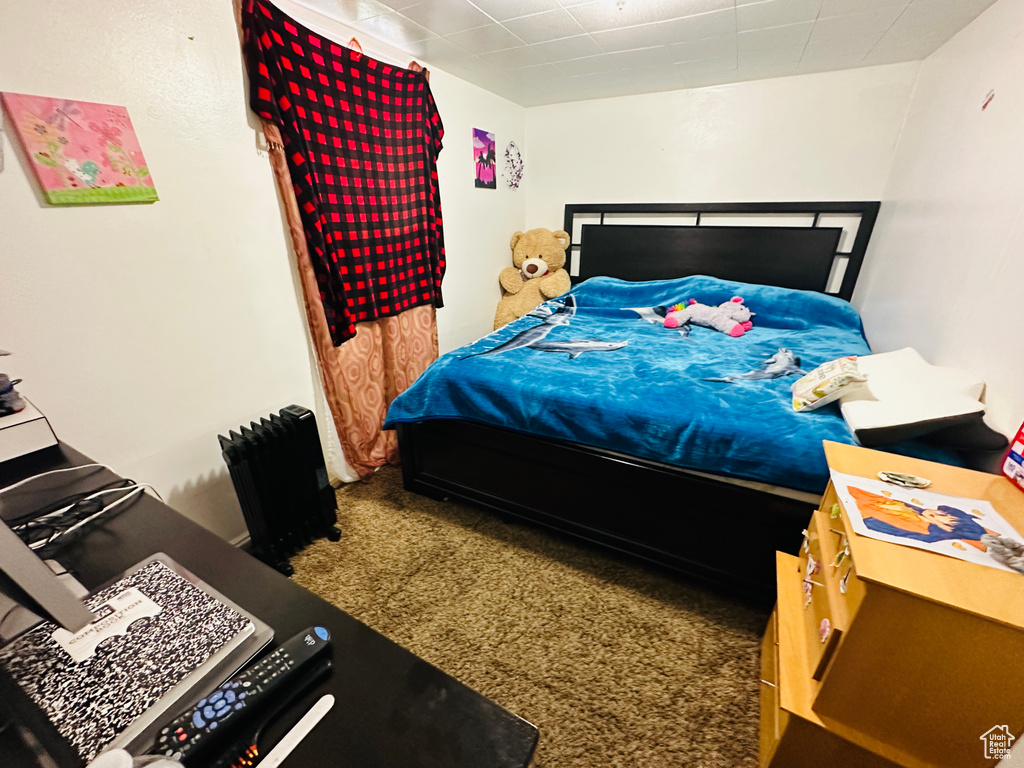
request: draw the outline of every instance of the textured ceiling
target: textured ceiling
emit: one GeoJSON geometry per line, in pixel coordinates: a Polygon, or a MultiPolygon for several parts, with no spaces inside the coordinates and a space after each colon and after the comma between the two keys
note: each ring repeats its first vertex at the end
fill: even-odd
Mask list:
{"type": "Polygon", "coordinates": [[[994,2],[985,0],[671,0],[297,0],[303,4],[432,65],[525,106],[653,92],[921,59],[933,52],[994,2]]]}

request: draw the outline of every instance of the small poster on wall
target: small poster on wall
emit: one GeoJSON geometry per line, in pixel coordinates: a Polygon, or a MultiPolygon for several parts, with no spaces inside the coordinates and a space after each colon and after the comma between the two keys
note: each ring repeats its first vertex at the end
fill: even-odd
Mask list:
{"type": "Polygon", "coordinates": [[[126,109],[119,106],[13,93],[3,93],[13,132],[19,136],[46,202],[57,205],[152,202],[158,199],[154,184],[126,109]]]}
{"type": "Polygon", "coordinates": [[[473,147],[475,170],[475,184],[476,188],[496,189],[496,171],[495,138],[494,134],[478,128],[473,128],[473,147]]]}

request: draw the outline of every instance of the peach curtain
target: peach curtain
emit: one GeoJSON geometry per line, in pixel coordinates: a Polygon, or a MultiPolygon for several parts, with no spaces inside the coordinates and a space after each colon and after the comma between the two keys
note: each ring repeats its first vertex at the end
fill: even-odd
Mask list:
{"type": "Polygon", "coordinates": [[[270,150],[270,157],[296,256],[308,322],[319,365],[324,390],[346,460],[364,480],[380,465],[400,463],[395,432],[381,430],[387,409],[395,397],[407,388],[438,355],[438,345],[435,308],[431,305],[421,305],[396,315],[358,324],[356,336],[336,348],[332,342],[307,246],[279,130],[274,124],[263,121],[263,128],[270,150]]]}

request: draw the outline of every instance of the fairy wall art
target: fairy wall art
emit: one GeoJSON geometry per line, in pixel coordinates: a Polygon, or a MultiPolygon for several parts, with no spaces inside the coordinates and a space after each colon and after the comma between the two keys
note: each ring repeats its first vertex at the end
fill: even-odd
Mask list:
{"type": "Polygon", "coordinates": [[[56,205],[153,202],[158,199],[153,180],[127,111],[124,107],[65,99],[10,93],[3,93],[13,133],[17,133],[46,202],[56,205]]]}

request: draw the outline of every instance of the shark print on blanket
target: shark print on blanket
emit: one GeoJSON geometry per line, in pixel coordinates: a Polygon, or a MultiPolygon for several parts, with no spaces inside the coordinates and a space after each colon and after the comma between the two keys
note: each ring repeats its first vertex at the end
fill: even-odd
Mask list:
{"type": "Polygon", "coordinates": [[[798,373],[804,373],[800,366],[802,361],[789,348],[781,347],[776,353],[766,359],[760,368],[742,374],[732,375],[721,378],[704,378],[703,381],[732,383],[736,381],[771,380],[798,373]]]}
{"type": "Polygon", "coordinates": [[[574,359],[587,352],[619,350],[628,344],[628,340],[609,342],[597,339],[584,339],[548,341],[547,337],[555,328],[568,325],[576,313],[576,301],[572,295],[568,295],[562,305],[555,311],[545,304],[528,314],[529,317],[544,318],[541,323],[521,332],[511,339],[490,350],[466,356],[461,359],[492,355],[516,349],[529,348],[541,351],[567,353],[570,360],[574,359]]]}

